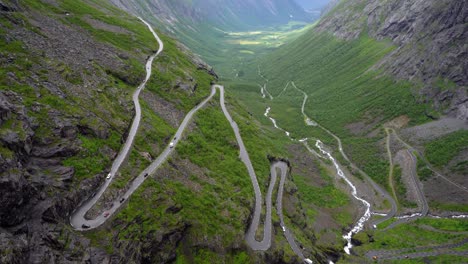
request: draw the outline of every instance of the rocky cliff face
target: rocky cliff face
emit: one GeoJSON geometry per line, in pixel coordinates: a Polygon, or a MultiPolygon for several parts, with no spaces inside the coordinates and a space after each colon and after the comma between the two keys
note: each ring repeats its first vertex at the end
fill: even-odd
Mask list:
{"type": "MultiPolygon", "coordinates": [[[[96,87],[110,80],[103,71],[91,76],[81,85],[76,85],[70,77],[75,73],[77,81],[79,75],[91,66],[90,61],[100,65],[124,71],[125,65],[122,61],[114,56],[116,50],[110,47],[94,41],[90,36],[79,30],[30,10],[16,1],[1,1],[0,42],[2,46],[0,64],[2,68],[0,86],[0,263],[55,263],[71,261],[84,262],[88,261],[97,262],[103,261],[106,257],[105,251],[88,246],[90,241],[63,228],[63,224],[78,201],[85,199],[102,180],[102,175],[93,175],[80,186],[80,182],[74,176],[75,172],[74,168],[63,164],[64,159],[79,155],[83,150],[78,136],[87,130],[94,137],[108,138],[109,126],[94,127],[80,122],[83,118],[96,115],[89,109],[83,109],[74,113],[64,108],[60,101],[73,104],[72,96],[80,95],[91,100],[93,93],[86,87],[96,87]],[[59,205],[61,210],[51,210],[59,205]]],[[[123,125],[119,129],[126,129],[123,125]]]]}
{"type": "Polygon", "coordinates": [[[424,88],[420,92],[424,99],[433,101],[434,108],[461,119],[468,120],[468,114],[466,110],[468,106],[467,88],[468,82],[468,47],[466,43],[468,36],[466,25],[468,17],[468,5],[463,1],[453,1],[447,0],[437,1],[433,0],[429,1],[419,0],[415,1],[405,0],[377,1],[351,0],[341,2],[323,18],[317,28],[319,32],[330,32],[340,38],[349,40],[356,38],[363,34],[367,34],[375,39],[391,41],[397,48],[376,66],[399,78],[423,83],[424,88]]]}

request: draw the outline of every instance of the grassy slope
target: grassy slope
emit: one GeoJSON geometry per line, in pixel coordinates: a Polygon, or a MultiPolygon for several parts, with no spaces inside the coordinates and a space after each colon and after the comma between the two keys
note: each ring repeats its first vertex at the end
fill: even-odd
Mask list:
{"type": "MultiPolygon", "coordinates": [[[[379,183],[386,185],[387,163],[379,155],[377,143],[381,138],[381,133],[376,137],[366,137],[365,134],[369,133],[385,121],[404,114],[408,115],[415,124],[426,120],[423,116],[425,105],[417,104],[411,93],[412,85],[402,81],[396,81],[370,68],[394,48],[386,42],[378,42],[365,36],[353,41],[343,41],[325,33],[320,34],[310,31],[292,43],[284,46],[261,62],[261,67],[269,81],[269,90],[274,95],[279,94],[288,81],[293,81],[310,96],[306,108],[306,113],[327,128],[342,137],[346,152],[350,153],[351,158],[379,183]],[[365,124],[372,124],[371,128],[366,129],[358,136],[352,134],[345,126],[362,120],[365,124]]],[[[301,96],[286,93],[278,103],[273,105],[272,113],[285,128],[293,132],[303,130],[303,122],[299,122],[301,118],[300,114],[301,96]],[[285,111],[280,109],[292,109],[285,111]]]]}
{"type": "MultiPolygon", "coordinates": [[[[422,218],[405,225],[400,225],[387,231],[368,231],[360,234],[355,238],[366,244],[354,249],[359,253],[364,254],[369,250],[387,250],[408,249],[408,253],[413,252],[413,247],[430,246],[438,246],[438,245],[454,243],[467,237],[465,233],[468,222],[463,219],[440,219],[422,218]],[[405,236],[404,240],[400,239],[405,236]]],[[[466,257],[459,257],[447,255],[436,256],[429,259],[435,261],[429,263],[458,263],[457,261],[451,262],[452,259],[462,260],[466,260],[466,257]]],[[[403,263],[422,263],[417,258],[403,263]]],[[[395,263],[401,263],[396,260],[395,263]]],[[[389,261],[388,263],[394,263],[389,261]]]]}
{"type": "MultiPolygon", "coordinates": [[[[430,164],[434,165],[437,169],[442,171],[447,175],[453,174],[466,175],[468,168],[468,161],[462,155],[468,150],[468,131],[464,130],[461,130],[428,142],[424,146],[424,154],[430,164]],[[462,158],[457,160],[458,157],[462,158]]],[[[446,203],[442,203],[431,200],[429,205],[433,208],[450,211],[465,212],[468,210],[468,204],[446,203]]],[[[424,180],[434,176],[434,173],[426,167],[424,162],[418,159],[418,174],[424,180]]]]}
{"type": "MultiPolygon", "coordinates": [[[[177,263],[187,263],[192,260],[198,263],[250,263],[252,256],[247,258],[246,247],[243,243],[247,221],[253,202],[253,191],[249,177],[242,162],[238,158],[238,150],[231,127],[220,110],[219,103],[211,103],[208,107],[198,112],[193,122],[198,126],[185,135],[186,139],[177,147],[177,152],[163,168],[167,171],[174,176],[165,178],[166,173],[157,173],[155,178],[149,179],[129,200],[129,205],[123,209],[114,221],[118,225],[99,231],[91,236],[96,243],[106,243],[103,238],[115,235],[124,243],[129,243],[140,237],[150,236],[163,227],[175,227],[184,223],[190,223],[189,236],[193,243],[211,244],[211,248],[202,246],[188,252],[185,247],[191,243],[186,241],[182,242],[178,251],[177,263]],[[195,172],[187,178],[173,167],[182,164],[185,159],[205,170],[204,175],[199,175],[195,172]],[[183,209],[177,214],[168,213],[167,209],[175,204],[183,209]],[[219,255],[219,248],[236,249],[219,255]],[[241,247],[234,245],[241,242],[241,247]],[[195,190],[193,186],[201,186],[195,190]]],[[[260,131],[252,118],[238,106],[233,104],[231,112],[242,130],[242,134],[258,176],[262,188],[266,188],[263,183],[268,181],[269,163],[266,158],[268,154],[280,156],[285,153],[260,131]]]]}
{"type": "MultiPolygon", "coordinates": [[[[463,130],[455,132],[443,137],[430,142],[425,145],[425,154],[429,162],[437,167],[441,167],[446,165],[455,157],[462,151],[468,149],[468,131],[463,130]]],[[[462,170],[464,165],[463,163],[457,164],[462,170]]]]}

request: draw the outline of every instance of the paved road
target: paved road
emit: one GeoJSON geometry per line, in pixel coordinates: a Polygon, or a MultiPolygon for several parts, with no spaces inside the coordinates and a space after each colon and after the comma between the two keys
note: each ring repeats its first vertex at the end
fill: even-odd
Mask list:
{"type": "Polygon", "coordinates": [[[221,93],[220,103],[225,116],[230,123],[239,146],[241,160],[245,165],[247,169],[253,185],[255,196],[255,204],[252,221],[246,233],[246,243],[254,250],[260,250],[264,251],[270,248],[272,237],[272,231],[271,214],[272,204],[271,202],[274,185],[273,178],[270,183],[266,198],[266,213],[263,234],[263,238],[260,242],[256,240],[255,235],[260,223],[260,218],[262,210],[262,201],[263,201],[261,192],[255,172],[244,144],[237,125],[233,120],[226,108],[224,102],[224,89],[220,89],[221,93]]]}
{"type": "Polygon", "coordinates": [[[278,190],[277,197],[276,208],[277,206],[277,213],[279,217],[281,227],[286,238],[291,248],[300,259],[304,260],[305,258],[300,248],[295,241],[294,236],[290,230],[286,227],[283,214],[282,203],[284,188],[285,181],[287,176],[288,168],[287,164],[283,162],[277,162],[272,165],[271,170],[271,176],[276,178],[277,169],[281,170],[281,177],[278,190]]]}
{"type": "MultiPolygon", "coordinates": [[[[188,113],[182,122],[177,131],[172,142],[176,146],[187,126],[194,114],[208,102],[215,94],[217,88],[220,92],[220,102],[224,115],[230,123],[236,137],[240,151],[240,158],[245,165],[251,178],[254,187],[255,195],[255,201],[254,216],[252,222],[246,235],[247,242],[253,250],[267,250],[271,246],[272,234],[272,223],[271,219],[272,199],[272,195],[276,180],[276,175],[269,187],[266,200],[267,210],[267,214],[264,226],[264,238],[260,241],[255,241],[255,234],[260,223],[260,217],[262,209],[262,197],[259,185],[253,167],[239,131],[238,125],[234,121],[227,110],[225,104],[224,91],[224,87],[219,85],[213,85],[211,95],[188,113]]],[[[145,175],[149,175],[153,174],[175,149],[167,146],[160,156],[136,177],[127,191],[113,203],[113,207],[106,211],[110,214],[107,218],[101,215],[94,219],[86,219],[85,214],[97,202],[109,185],[112,179],[107,180],[94,197],[83,204],[71,215],[71,225],[78,230],[86,230],[95,228],[101,225],[113,214],[119,209],[122,204],[120,200],[126,201],[146,179],[145,175]],[[83,228],[84,224],[90,227],[83,228]]],[[[120,166],[122,161],[118,161],[120,166]]],[[[114,174],[118,171],[113,171],[114,174]]]]}
{"type": "Polygon", "coordinates": [[[420,205],[421,209],[421,215],[423,216],[427,216],[429,209],[428,203],[423,191],[421,187],[422,185],[417,174],[417,159],[410,150],[405,151],[410,158],[412,162],[411,163],[411,175],[413,182],[413,183],[416,187],[418,199],[418,204],[420,205]]]}
{"type": "Polygon", "coordinates": [[[410,150],[413,152],[417,153],[417,154],[431,171],[436,174],[436,176],[441,178],[449,183],[455,187],[463,191],[468,193],[468,187],[464,186],[463,186],[452,181],[440,173],[435,169],[432,166],[424,157],[424,155],[418,150],[401,139],[401,137],[397,134],[395,130],[392,129],[393,132],[398,141],[399,141],[404,145],[410,150]]]}
{"type": "Polygon", "coordinates": [[[428,203],[426,198],[421,188],[421,184],[417,175],[417,160],[410,150],[406,150],[405,154],[409,157],[404,160],[410,160],[410,174],[413,186],[415,186],[417,203],[420,207],[421,210],[420,213],[413,214],[409,217],[401,218],[387,226],[384,230],[388,230],[393,228],[403,223],[407,223],[415,220],[419,218],[427,216],[429,209],[428,203]]]}
{"type": "Polygon", "coordinates": [[[389,173],[388,178],[390,189],[391,187],[393,197],[398,204],[398,198],[396,194],[395,187],[393,183],[393,172],[394,170],[393,157],[390,146],[391,142],[391,135],[388,129],[389,128],[385,128],[385,131],[387,135],[386,140],[386,146],[387,154],[389,162],[389,173]]]}
{"type": "Polygon", "coordinates": [[[135,115],[127,138],[121,150],[112,165],[110,172],[111,178],[106,181],[95,195],[89,200],[83,203],[71,216],[71,224],[75,229],[82,230],[81,226],[86,223],[91,227],[96,227],[104,223],[106,219],[102,215],[93,220],[85,220],[84,216],[101,197],[104,192],[108,187],[123,162],[128,155],[134,141],[141,119],[141,109],[139,101],[139,94],[145,87],[147,82],[151,76],[152,70],[152,61],[164,50],[164,45],[159,37],[148,23],[139,17],[140,20],[149,28],[159,45],[159,47],[156,53],[149,57],[146,64],[146,76],[144,80],[136,90],[133,95],[133,100],[135,107],[135,115]]]}
{"type": "MultiPolygon", "coordinates": [[[[220,92],[220,103],[224,114],[234,130],[240,149],[240,156],[247,168],[253,183],[256,196],[256,203],[253,221],[250,228],[255,232],[258,226],[261,210],[261,205],[262,199],[259,186],[257,180],[254,170],[244,144],[240,135],[239,128],[230,115],[225,106],[224,93],[224,87],[219,85],[214,85],[210,95],[202,102],[190,111],[185,117],[178,129],[172,141],[174,148],[167,146],[157,159],[155,160],[135,178],[130,187],[125,193],[114,202],[112,208],[108,210],[109,216],[116,212],[123,203],[118,202],[123,198],[125,202],[143,182],[147,178],[144,176],[154,174],[159,167],[164,163],[177,145],[183,133],[196,112],[206,105],[216,93],[217,88],[220,92]]],[[[74,212],[71,217],[71,224],[75,229],[80,230],[90,229],[98,227],[104,223],[108,218],[101,215],[94,219],[85,219],[86,212],[97,202],[99,198],[108,186],[111,180],[107,180],[105,184],[100,189],[99,194],[87,201],[74,212]],[[89,226],[89,228],[82,228],[83,223],[89,226]]],[[[264,233],[264,239],[260,242],[251,243],[253,250],[264,250],[268,249],[271,243],[271,197],[274,183],[269,191],[270,195],[270,202],[267,201],[267,211],[269,211],[269,217],[267,216],[264,233]]],[[[249,243],[249,233],[247,233],[247,240],[249,243]]]]}

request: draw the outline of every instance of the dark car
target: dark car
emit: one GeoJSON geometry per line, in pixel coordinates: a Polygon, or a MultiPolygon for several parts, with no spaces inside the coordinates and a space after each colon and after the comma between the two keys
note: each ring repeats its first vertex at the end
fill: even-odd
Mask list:
{"type": "Polygon", "coordinates": [[[123,203],[125,200],[125,198],[121,198],[120,201],[120,203],[123,203]]]}
{"type": "Polygon", "coordinates": [[[86,224],[83,224],[82,227],[83,229],[87,229],[91,227],[90,226],[86,224]]]}
{"type": "Polygon", "coordinates": [[[148,173],[145,173],[144,176],[145,178],[148,177],[148,173]]]}

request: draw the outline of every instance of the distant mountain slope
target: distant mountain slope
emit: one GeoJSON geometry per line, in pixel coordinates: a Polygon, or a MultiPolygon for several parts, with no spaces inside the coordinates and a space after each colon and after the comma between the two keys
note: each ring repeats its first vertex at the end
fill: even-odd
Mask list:
{"type": "MultiPolygon", "coordinates": [[[[276,54],[285,53],[288,49],[288,58],[294,57],[298,53],[305,54],[309,53],[305,47],[310,38],[319,34],[331,34],[341,40],[345,40],[349,43],[365,37],[378,41],[391,43],[395,48],[385,56],[374,63],[370,69],[379,69],[400,80],[409,80],[421,88],[413,94],[422,101],[431,103],[434,110],[468,121],[468,95],[467,91],[468,79],[468,49],[466,42],[468,35],[466,28],[468,13],[468,5],[462,1],[409,1],[405,0],[379,1],[349,0],[342,1],[323,17],[318,25],[305,37],[283,48],[276,54]]],[[[437,114],[426,112],[431,118],[436,118],[437,114]]],[[[287,58],[287,64],[297,63],[287,58]]],[[[285,63],[283,67],[288,67],[285,63]]]]}
{"type": "Polygon", "coordinates": [[[151,13],[157,19],[172,27],[185,20],[195,23],[209,23],[224,30],[242,30],[249,28],[263,26],[269,26],[273,24],[286,23],[292,19],[301,21],[305,21],[309,19],[309,15],[298,5],[292,0],[204,0],[182,1],[162,0],[158,1],[144,0],[135,0],[131,1],[121,0],[110,0],[116,5],[133,12],[144,13],[151,13]]]}
{"type": "Polygon", "coordinates": [[[433,100],[436,109],[441,110],[448,107],[446,113],[450,113],[462,119],[468,119],[467,87],[468,83],[468,48],[466,44],[468,37],[467,23],[468,19],[468,4],[464,1],[443,0],[439,1],[425,1],[395,0],[391,1],[365,0],[353,0],[349,1],[341,1],[338,6],[321,20],[320,24],[316,28],[316,32],[330,32],[336,37],[348,40],[355,39],[362,35],[367,34],[377,40],[390,40],[397,48],[375,66],[381,68],[400,79],[422,81],[425,85],[421,94],[433,100]]]}
{"type": "MultiPolygon", "coordinates": [[[[386,185],[387,166],[379,144],[380,136],[377,131],[387,122],[395,118],[404,116],[410,120],[409,126],[446,116],[468,121],[467,56],[467,32],[466,28],[467,6],[463,1],[416,1],[397,0],[381,1],[343,0],[321,19],[317,26],[298,39],[281,47],[265,58],[260,60],[260,67],[265,77],[269,80],[268,87],[273,94],[279,94],[289,81],[293,81],[310,96],[306,106],[306,112],[324,126],[345,137],[344,142],[353,159],[369,174],[381,184],[386,185]]],[[[294,127],[293,117],[284,115],[280,120],[281,112],[276,115],[284,127],[294,127]]],[[[291,107],[300,104],[291,98],[291,107]]],[[[288,107],[290,102],[284,102],[281,107],[288,107]]]]}

